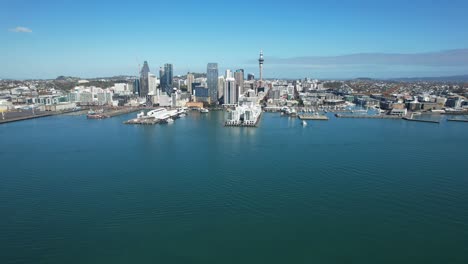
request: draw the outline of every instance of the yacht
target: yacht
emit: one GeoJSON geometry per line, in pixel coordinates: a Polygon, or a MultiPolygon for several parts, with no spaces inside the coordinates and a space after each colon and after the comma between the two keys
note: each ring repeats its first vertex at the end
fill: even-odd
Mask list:
{"type": "Polygon", "coordinates": [[[201,108],[200,111],[202,113],[208,113],[209,111],[209,110],[205,108],[201,108]]]}
{"type": "Polygon", "coordinates": [[[304,120],[302,120],[302,124],[303,126],[307,126],[307,122],[304,120]]]}

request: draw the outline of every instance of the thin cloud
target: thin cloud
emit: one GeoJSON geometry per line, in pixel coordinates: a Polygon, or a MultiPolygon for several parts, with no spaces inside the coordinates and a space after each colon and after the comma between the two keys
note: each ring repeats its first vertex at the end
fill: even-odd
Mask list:
{"type": "Polygon", "coordinates": [[[32,33],[32,30],[26,27],[18,26],[16,27],[8,30],[12,32],[23,33],[32,33]]]}
{"type": "Polygon", "coordinates": [[[279,58],[275,57],[265,58],[265,63],[281,65],[363,65],[400,65],[423,66],[436,67],[455,66],[468,66],[468,49],[459,49],[455,50],[449,50],[437,52],[417,53],[410,54],[388,53],[364,53],[334,56],[307,56],[287,58],[279,58]]]}

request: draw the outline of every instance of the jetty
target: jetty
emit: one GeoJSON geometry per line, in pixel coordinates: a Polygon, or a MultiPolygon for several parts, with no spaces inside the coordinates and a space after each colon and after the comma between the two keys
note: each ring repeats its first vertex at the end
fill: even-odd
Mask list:
{"type": "Polygon", "coordinates": [[[432,120],[416,119],[407,117],[403,117],[402,119],[408,121],[418,122],[433,123],[440,123],[440,121],[432,120]]]}
{"type": "Polygon", "coordinates": [[[377,119],[399,119],[403,118],[401,116],[389,115],[358,115],[340,114],[336,114],[334,115],[338,118],[358,118],[377,119]]]}
{"type": "Polygon", "coordinates": [[[301,114],[297,117],[301,120],[311,120],[326,121],[330,119],[328,117],[324,115],[312,114],[301,114]]]}

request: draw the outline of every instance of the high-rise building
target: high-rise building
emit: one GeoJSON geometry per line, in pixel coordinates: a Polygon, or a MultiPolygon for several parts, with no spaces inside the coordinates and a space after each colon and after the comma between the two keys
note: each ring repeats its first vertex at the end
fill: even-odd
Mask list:
{"type": "Polygon", "coordinates": [[[250,81],[255,80],[255,75],[251,73],[250,72],[247,76],[247,80],[250,81]]]}
{"type": "Polygon", "coordinates": [[[259,64],[259,76],[260,78],[259,87],[263,87],[263,67],[264,61],[263,54],[263,50],[260,51],[259,64]]]}
{"type": "Polygon", "coordinates": [[[218,79],[218,100],[220,100],[224,95],[225,80],[224,76],[219,76],[218,79]]]}
{"type": "Polygon", "coordinates": [[[237,104],[239,99],[239,92],[238,87],[234,78],[227,78],[225,82],[224,93],[224,104],[237,104]]]}
{"type": "Polygon", "coordinates": [[[166,64],[165,63],[163,71],[161,68],[160,73],[160,78],[161,90],[167,93],[167,94],[171,94],[172,93],[173,83],[173,65],[171,64],[166,64]]]}
{"type": "Polygon", "coordinates": [[[149,89],[149,85],[148,78],[150,71],[147,61],[144,61],[144,64],[141,70],[140,75],[140,91],[139,96],[144,97],[145,97],[148,95],[149,89]]]}
{"type": "Polygon", "coordinates": [[[139,79],[135,79],[134,82],[133,86],[134,90],[133,92],[135,93],[133,94],[140,95],[140,81],[139,79]]]}
{"type": "Polygon", "coordinates": [[[194,81],[194,75],[190,73],[188,73],[187,76],[186,83],[187,87],[187,91],[191,94],[192,94],[192,84],[194,81]]]}
{"type": "Polygon", "coordinates": [[[148,93],[152,95],[156,95],[157,83],[157,79],[155,74],[149,73],[148,76],[148,81],[149,91],[148,93]]]}
{"type": "Polygon", "coordinates": [[[218,96],[217,97],[218,89],[218,64],[216,63],[208,63],[207,68],[207,87],[209,91],[209,96],[211,100],[211,104],[217,102],[218,96]]]}
{"type": "Polygon", "coordinates": [[[225,73],[225,77],[226,79],[234,77],[232,75],[232,73],[230,69],[229,69],[227,69],[225,73]]]}
{"type": "Polygon", "coordinates": [[[239,69],[234,73],[234,77],[236,81],[236,84],[239,88],[239,90],[242,94],[244,91],[243,92],[244,76],[244,71],[243,69],[239,69]]]}

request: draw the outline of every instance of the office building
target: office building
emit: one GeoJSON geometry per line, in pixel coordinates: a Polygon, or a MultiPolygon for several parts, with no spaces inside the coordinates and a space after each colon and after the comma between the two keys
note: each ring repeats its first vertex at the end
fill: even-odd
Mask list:
{"type": "Polygon", "coordinates": [[[144,64],[141,70],[140,75],[140,91],[139,96],[144,97],[145,97],[148,95],[149,91],[149,83],[148,78],[150,71],[147,61],[144,61],[144,64]]]}
{"type": "Polygon", "coordinates": [[[192,92],[192,84],[194,81],[194,75],[190,73],[187,74],[186,84],[187,88],[187,92],[190,94],[194,94],[192,92]]]}
{"type": "Polygon", "coordinates": [[[219,76],[218,79],[218,100],[221,100],[223,98],[224,94],[225,80],[224,76],[219,76]]]}
{"type": "Polygon", "coordinates": [[[224,104],[237,104],[239,99],[239,94],[238,87],[234,78],[227,78],[225,82],[224,93],[224,104]]]}
{"type": "Polygon", "coordinates": [[[234,77],[236,81],[236,85],[240,88],[238,88],[241,94],[242,93],[244,92],[243,88],[244,80],[244,70],[242,69],[238,69],[240,70],[236,70],[235,74],[234,72],[234,77]]]}
{"type": "Polygon", "coordinates": [[[218,96],[217,97],[218,89],[218,64],[216,63],[208,63],[207,68],[207,87],[209,91],[209,96],[211,100],[211,104],[217,102],[218,96]]]}
{"type": "Polygon", "coordinates": [[[173,65],[171,64],[165,64],[164,67],[164,69],[160,69],[160,78],[161,90],[167,93],[167,94],[171,94],[172,93],[173,83],[173,65]]]}

